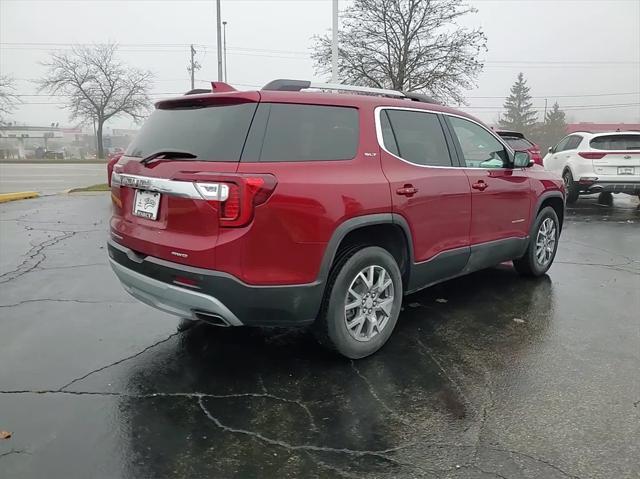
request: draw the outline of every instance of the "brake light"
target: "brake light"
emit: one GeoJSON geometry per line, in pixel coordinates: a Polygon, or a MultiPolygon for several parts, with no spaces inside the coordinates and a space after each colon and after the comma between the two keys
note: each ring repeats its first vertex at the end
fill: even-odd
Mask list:
{"type": "Polygon", "coordinates": [[[220,226],[225,227],[241,227],[247,225],[253,218],[255,207],[266,202],[274,190],[277,184],[276,178],[272,175],[266,174],[252,174],[248,175],[240,175],[231,182],[227,183],[229,190],[229,197],[224,201],[220,210],[220,226]]]}
{"type": "Polygon", "coordinates": [[[580,152],[577,154],[583,158],[593,160],[597,159],[601,159],[608,153],[604,152],[580,152]]]}
{"type": "Polygon", "coordinates": [[[237,220],[239,216],[241,208],[240,201],[240,193],[238,185],[230,183],[228,185],[229,191],[229,195],[226,201],[222,205],[221,212],[220,216],[222,220],[230,221],[237,220]]]}

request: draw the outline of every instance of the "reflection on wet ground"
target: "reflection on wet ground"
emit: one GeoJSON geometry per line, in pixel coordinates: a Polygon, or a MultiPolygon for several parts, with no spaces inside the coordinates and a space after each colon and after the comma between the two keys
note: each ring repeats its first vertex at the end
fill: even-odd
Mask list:
{"type": "Polygon", "coordinates": [[[388,345],[375,356],[353,363],[320,349],[307,330],[220,329],[201,324],[177,333],[176,321],[128,298],[111,275],[103,255],[104,220],[94,221],[95,211],[107,212],[103,196],[41,200],[1,208],[0,220],[13,239],[2,236],[2,249],[20,258],[14,265],[2,254],[0,302],[0,429],[13,432],[12,439],[0,441],[0,468],[11,477],[461,477],[556,478],[577,477],[638,477],[640,473],[640,324],[636,318],[640,303],[640,214],[633,199],[617,199],[613,208],[603,208],[588,197],[569,210],[556,264],[548,276],[537,280],[521,279],[508,264],[436,286],[405,298],[403,315],[388,345]]]}

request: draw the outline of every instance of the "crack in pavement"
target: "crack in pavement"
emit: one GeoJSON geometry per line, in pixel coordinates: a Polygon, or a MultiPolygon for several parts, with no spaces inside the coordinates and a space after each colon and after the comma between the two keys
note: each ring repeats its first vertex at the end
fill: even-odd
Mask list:
{"type": "Polygon", "coordinates": [[[407,444],[383,450],[357,450],[346,448],[337,448],[326,446],[321,446],[310,444],[292,444],[281,440],[268,437],[260,433],[244,429],[228,426],[224,424],[209,411],[204,404],[203,400],[204,396],[198,396],[198,405],[209,420],[215,424],[218,428],[226,432],[237,434],[245,435],[270,445],[280,447],[292,451],[307,451],[333,453],[350,455],[356,457],[373,456],[398,465],[404,465],[385,454],[398,451],[411,446],[414,444],[407,444]]]}
{"type": "Polygon", "coordinates": [[[25,254],[26,258],[21,262],[15,270],[0,275],[0,284],[9,282],[37,268],[46,258],[44,252],[46,249],[74,236],[77,232],[71,232],[67,231],[65,234],[48,239],[34,246],[25,254]]]}
{"type": "Polygon", "coordinates": [[[140,351],[134,354],[121,359],[101,367],[93,370],[80,377],[76,378],[64,385],[59,388],[58,391],[63,391],[72,385],[78,382],[83,380],[92,375],[114,366],[122,363],[126,361],[137,357],[143,354],[149,350],[170,340],[182,332],[178,331],[161,340],[156,342],[140,351]]]}
{"type": "Polygon", "coordinates": [[[0,458],[8,456],[14,454],[21,454],[32,455],[31,453],[25,450],[13,450],[13,449],[9,451],[4,453],[0,453],[0,458]]]}
{"type": "Polygon", "coordinates": [[[38,271],[61,270],[64,269],[72,269],[85,267],[100,266],[108,266],[108,263],[104,262],[100,262],[102,263],[92,263],[73,265],[65,266],[43,267],[39,267],[35,269],[38,271]]]}
{"type": "Polygon", "coordinates": [[[0,305],[0,308],[6,308],[19,306],[23,304],[41,302],[69,302],[83,304],[138,304],[134,301],[100,300],[88,300],[72,299],[68,299],[42,298],[37,299],[33,299],[25,300],[15,303],[9,304],[4,304],[0,305]]]}
{"type": "MultiPolygon", "coordinates": [[[[482,445],[478,448],[476,444],[469,444],[434,442],[420,440],[381,450],[358,450],[308,444],[291,444],[287,442],[265,436],[257,432],[231,427],[223,424],[216,417],[211,414],[202,401],[206,399],[234,399],[250,397],[255,398],[269,398],[289,403],[297,404],[297,401],[266,393],[251,393],[215,394],[196,392],[179,392],[169,393],[161,392],[138,394],[113,391],[72,391],[56,389],[58,390],[0,390],[0,394],[14,395],[27,394],[47,394],[58,395],[120,397],[138,399],[167,398],[181,398],[196,399],[201,409],[209,419],[221,429],[227,432],[246,435],[272,445],[295,451],[300,450],[310,452],[347,454],[358,457],[369,456],[379,457],[400,466],[409,466],[421,469],[424,473],[437,471],[431,471],[414,464],[405,463],[385,455],[418,445],[422,447],[436,447],[456,449],[479,449],[516,455],[547,466],[571,479],[580,479],[580,477],[570,473],[549,461],[520,451],[498,447],[494,445],[482,445]]],[[[455,467],[456,469],[465,468],[474,468],[481,470],[478,465],[470,463],[455,467]]],[[[492,474],[498,474],[491,471],[481,471],[492,474]]]]}
{"type": "Polygon", "coordinates": [[[373,385],[364,374],[362,374],[355,364],[354,360],[351,360],[350,363],[352,369],[355,373],[366,385],[368,389],[371,396],[388,412],[400,422],[406,426],[416,429],[415,424],[409,421],[399,414],[394,410],[386,404],[386,402],[379,397],[373,385]]]}

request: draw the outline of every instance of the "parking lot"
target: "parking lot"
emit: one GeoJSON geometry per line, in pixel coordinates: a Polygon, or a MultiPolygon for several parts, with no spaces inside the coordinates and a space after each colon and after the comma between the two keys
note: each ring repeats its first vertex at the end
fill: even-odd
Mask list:
{"type": "Polygon", "coordinates": [[[0,442],[0,477],[52,477],[81,478],[240,477],[629,478],[640,477],[640,212],[637,198],[617,195],[613,207],[597,206],[595,198],[582,199],[568,211],[556,261],[548,276],[535,280],[522,279],[507,265],[441,284],[406,298],[398,326],[388,344],[371,358],[352,362],[323,351],[307,331],[224,329],[200,324],[179,332],[177,320],[135,301],[124,292],[108,266],[105,247],[110,206],[108,194],[61,195],[0,205],[0,429],[13,434],[0,442]]]}
{"type": "Polygon", "coordinates": [[[0,193],[6,193],[20,191],[35,191],[44,195],[53,194],[67,189],[87,186],[106,182],[106,164],[102,163],[75,164],[53,163],[0,163],[0,193]]]}

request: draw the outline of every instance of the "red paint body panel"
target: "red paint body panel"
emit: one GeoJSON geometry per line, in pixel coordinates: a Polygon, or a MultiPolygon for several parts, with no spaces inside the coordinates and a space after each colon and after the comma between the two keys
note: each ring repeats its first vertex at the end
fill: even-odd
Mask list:
{"type": "Polygon", "coordinates": [[[469,236],[471,221],[471,197],[469,181],[462,168],[438,168],[422,167],[403,161],[381,148],[383,170],[389,181],[392,194],[393,211],[406,219],[412,234],[415,263],[425,261],[446,250],[469,246],[469,236]],[[410,184],[417,189],[417,193],[410,197],[395,194],[397,189],[410,184]]]}
{"type": "Polygon", "coordinates": [[[470,238],[471,245],[513,237],[527,237],[530,227],[530,220],[531,192],[527,170],[521,169],[501,169],[464,169],[472,185],[482,181],[487,187],[482,191],[472,188],[471,200],[472,206],[472,220],[470,238]]]}

